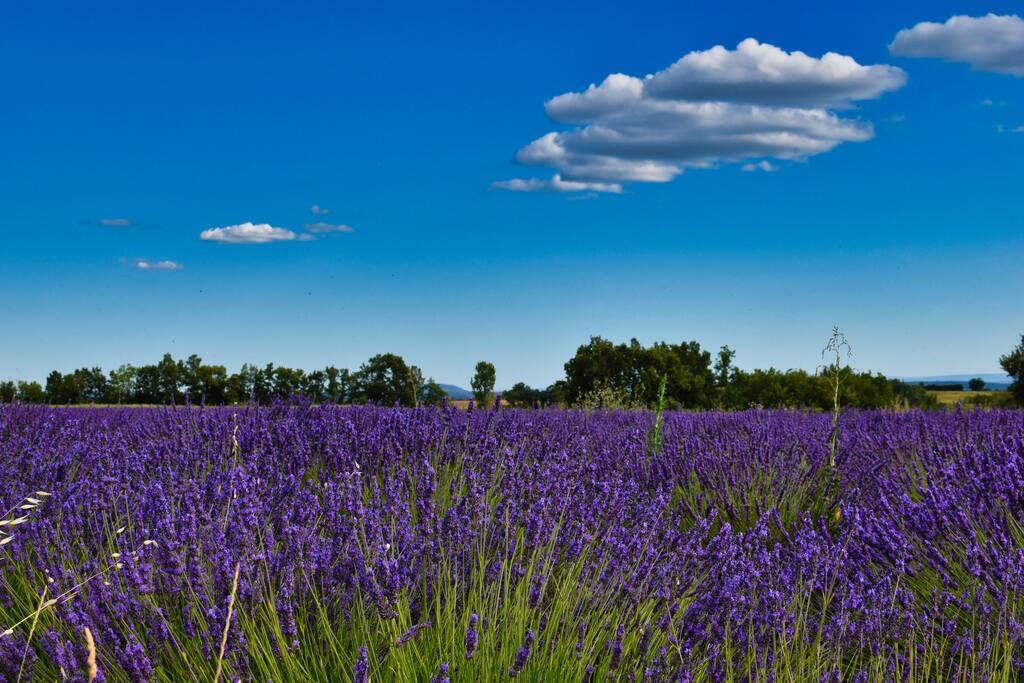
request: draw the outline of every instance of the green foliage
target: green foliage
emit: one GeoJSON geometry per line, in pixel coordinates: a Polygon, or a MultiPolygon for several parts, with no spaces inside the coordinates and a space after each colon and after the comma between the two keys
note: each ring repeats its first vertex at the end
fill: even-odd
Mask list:
{"type": "Polygon", "coordinates": [[[478,406],[485,406],[493,402],[494,394],[493,394],[496,381],[496,371],[494,365],[486,361],[479,361],[475,367],[475,373],[471,381],[471,388],[473,392],[475,401],[478,406]]]}
{"type": "Polygon", "coordinates": [[[655,421],[650,433],[648,441],[648,452],[653,455],[658,453],[662,450],[663,438],[662,434],[663,426],[663,414],[666,407],[665,393],[667,386],[667,378],[663,376],[659,383],[659,389],[658,400],[654,410],[656,410],[655,421]]]}
{"type": "Polygon", "coordinates": [[[564,381],[557,381],[545,389],[535,389],[522,382],[517,383],[502,393],[502,398],[514,407],[527,408],[539,408],[562,405],[564,401],[564,381]]]}
{"type": "Polygon", "coordinates": [[[643,404],[632,396],[624,389],[602,382],[580,397],[576,405],[585,410],[638,410],[645,408],[643,404]]]}
{"type": "Polygon", "coordinates": [[[1022,334],[1020,342],[1017,346],[1007,354],[1000,357],[1000,364],[1003,369],[1014,381],[1010,387],[1010,391],[1019,405],[1024,406],[1024,334],[1022,334]]]}
{"type": "Polygon", "coordinates": [[[373,403],[389,406],[393,405],[412,406],[416,405],[419,388],[423,383],[422,376],[418,368],[407,365],[399,355],[389,353],[375,355],[361,366],[352,378],[353,396],[354,401],[360,403],[373,403]]]}
{"type": "Polygon", "coordinates": [[[939,409],[941,405],[936,397],[919,384],[911,384],[898,380],[890,380],[890,385],[894,394],[893,405],[904,408],[913,408],[935,410],[939,409]]]}
{"type": "Polygon", "coordinates": [[[579,346],[574,357],[565,364],[567,403],[580,406],[597,392],[612,392],[627,395],[630,403],[653,407],[658,399],[659,380],[664,376],[666,383],[666,398],[672,405],[687,408],[708,408],[712,406],[714,384],[710,353],[702,351],[698,342],[685,342],[678,344],[659,342],[644,348],[635,338],[628,344],[616,344],[595,335],[587,345],[579,346]]]}
{"type": "Polygon", "coordinates": [[[420,389],[419,394],[419,399],[424,405],[433,406],[441,406],[447,394],[434,379],[430,378],[420,389]]]}
{"type": "Polygon", "coordinates": [[[986,386],[985,381],[981,378],[976,377],[969,380],[968,384],[968,388],[972,391],[981,391],[985,390],[986,386]]]}

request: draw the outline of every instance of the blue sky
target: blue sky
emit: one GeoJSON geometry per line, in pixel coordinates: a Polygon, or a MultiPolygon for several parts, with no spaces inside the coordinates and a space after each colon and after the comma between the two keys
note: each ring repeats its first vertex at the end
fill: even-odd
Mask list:
{"type": "Polygon", "coordinates": [[[49,369],[151,362],[167,351],[236,367],[244,362],[355,367],[375,352],[395,351],[440,381],[467,384],[477,359],[495,362],[501,387],[520,380],[542,386],[562,376],[562,363],[593,333],[618,341],[696,340],[710,349],[729,343],[742,367],[814,367],[832,324],[840,324],[854,345],[854,365],[899,376],[992,371],[1024,330],[1024,215],[1021,192],[1024,113],[1024,46],[1009,2],[865,2],[846,12],[831,3],[740,3],[720,8],[674,3],[457,3],[51,3],[13,1],[0,6],[0,378],[42,379],[49,369]],[[788,137],[775,152],[742,147],[765,130],[749,130],[751,101],[774,117],[794,114],[798,135],[814,123],[816,149],[806,153],[788,137]],[[710,82],[739,64],[740,41],[760,41],[745,57],[757,67],[781,53],[781,75],[767,92],[754,81],[710,82]],[[640,104],[564,98],[618,72],[644,93],[640,104]],[[510,191],[491,184],[521,178],[528,189],[551,189],[554,173],[579,191],[510,191]],[[713,112],[698,122],[644,114],[647,108],[713,112]],[[992,12],[1003,23],[944,24],[954,14],[981,18],[992,12]],[[553,131],[560,143],[538,157],[530,143],[553,131]],[[828,51],[853,59],[837,71],[819,61],[828,51]],[[915,29],[890,53],[896,33],[924,21],[942,25],[915,29]],[[665,183],[642,177],[653,166],[673,177],[665,183]],[[713,140],[723,122],[736,123],[727,139],[713,140]],[[611,142],[590,136],[603,127],[616,136],[611,142]],[[673,92],[651,99],[655,81],[673,92]],[[694,95],[695,85],[729,91],[694,95]],[[250,223],[257,228],[205,233],[250,223]]]}

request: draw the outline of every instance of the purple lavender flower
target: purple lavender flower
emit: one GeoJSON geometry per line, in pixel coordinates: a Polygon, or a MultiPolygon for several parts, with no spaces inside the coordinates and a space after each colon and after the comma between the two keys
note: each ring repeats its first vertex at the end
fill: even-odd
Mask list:
{"type": "Polygon", "coordinates": [[[431,683],[450,683],[450,679],[448,675],[449,667],[447,663],[443,661],[439,668],[439,672],[431,679],[431,683]]]}
{"type": "Polygon", "coordinates": [[[360,646],[359,651],[359,657],[356,662],[354,669],[353,679],[353,683],[368,683],[369,677],[369,666],[367,650],[364,646],[360,646]]]}
{"type": "Polygon", "coordinates": [[[509,677],[516,677],[521,673],[531,656],[535,635],[532,629],[527,629],[524,640],[518,651],[514,662],[510,667],[508,673],[509,677]]]}
{"type": "Polygon", "coordinates": [[[476,650],[478,639],[478,634],[477,630],[478,616],[476,613],[471,613],[469,620],[469,625],[466,632],[465,641],[465,660],[471,660],[476,650]]]}

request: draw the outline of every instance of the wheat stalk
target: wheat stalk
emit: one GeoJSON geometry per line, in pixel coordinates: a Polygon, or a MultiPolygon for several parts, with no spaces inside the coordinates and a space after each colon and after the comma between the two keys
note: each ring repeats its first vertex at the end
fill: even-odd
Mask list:
{"type": "Polygon", "coordinates": [[[45,604],[48,587],[44,586],[40,599],[39,606],[35,612],[21,661],[17,681],[21,681],[23,675],[25,663],[35,629],[38,622],[38,618],[45,604]]]}
{"type": "Polygon", "coordinates": [[[240,568],[240,562],[236,563],[231,593],[229,599],[226,618],[220,646],[217,664],[213,683],[219,683],[219,679],[222,671],[223,662],[230,626],[237,591],[240,568]]]}
{"type": "Polygon", "coordinates": [[[87,651],[87,679],[88,683],[92,683],[96,679],[98,674],[96,650],[95,642],[91,631],[88,626],[83,628],[84,636],[86,641],[87,651]]]}

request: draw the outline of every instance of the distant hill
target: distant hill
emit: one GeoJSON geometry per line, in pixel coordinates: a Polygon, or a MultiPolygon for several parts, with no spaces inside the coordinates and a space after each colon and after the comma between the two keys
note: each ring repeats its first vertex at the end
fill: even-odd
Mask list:
{"type": "Polygon", "coordinates": [[[965,388],[970,379],[979,377],[986,382],[986,390],[999,391],[1008,389],[1013,380],[1007,375],[1000,373],[977,373],[975,374],[958,374],[916,377],[901,377],[902,381],[914,384],[963,384],[965,388]]]}
{"type": "Polygon", "coordinates": [[[441,388],[451,399],[460,400],[473,399],[473,393],[455,385],[445,384],[438,384],[441,388]]]}

